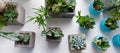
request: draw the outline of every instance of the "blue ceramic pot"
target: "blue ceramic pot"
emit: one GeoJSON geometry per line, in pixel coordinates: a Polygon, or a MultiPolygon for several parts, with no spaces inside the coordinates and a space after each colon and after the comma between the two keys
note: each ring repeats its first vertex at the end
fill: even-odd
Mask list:
{"type": "MultiPolygon", "coordinates": [[[[92,41],[92,45],[95,49],[99,50],[103,50],[102,49],[97,47],[97,45],[93,42],[92,41]]],[[[104,37],[102,36],[96,36],[95,38],[97,39],[101,37],[104,37]]],[[[108,42],[109,42],[109,41],[108,40],[108,42]]]]}
{"type": "Polygon", "coordinates": [[[115,35],[112,39],[113,46],[114,45],[118,47],[120,47],[120,34],[115,35]]]}
{"type": "Polygon", "coordinates": [[[79,23],[79,29],[85,31],[87,31],[90,30],[84,27],[81,27],[79,23]]]}
{"type": "Polygon", "coordinates": [[[100,29],[105,32],[111,32],[112,30],[108,28],[105,24],[105,23],[108,18],[104,18],[100,23],[100,29]]]}
{"type": "Polygon", "coordinates": [[[95,15],[96,15],[100,14],[103,10],[99,10],[99,11],[94,9],[94,5],[93,7],[94,1],[92,1],[89,5],[89,10],[90,14],[95,15]]]}

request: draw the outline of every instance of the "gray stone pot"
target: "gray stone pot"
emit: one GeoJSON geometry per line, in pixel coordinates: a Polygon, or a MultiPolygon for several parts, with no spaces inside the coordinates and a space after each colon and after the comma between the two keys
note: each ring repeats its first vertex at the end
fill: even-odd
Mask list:
{"type": "MultiPolygon", "coordinates": [[[[62,37],[53,39],[49,38],[51,37],[46,36],[46,41],[50,41],[59,42],[62,40],[62,37]]],[[[59,27],[48,27],[48,30],[52,28],[56,28],[61,30],[61,28],[59,27]]]]}
{"type": "MultiPolygon", "coordinates": [[[[78,50],[77,50],[74,48],[72,46],[69,42],[72,38],[74,36],[78,36],[80,34],[70,34],[72,35],[68,35],[68,39],[69,49],[70,53],[81,53],[81,51],[86,49],[86,48],[78,50]]],[[[86,34],[81,34],[84,35],[83,37],[85,37],[85,35],[86,34]]]]}
{"type": "Polygon", "coordinates": [[[16,21],[17,22],[10,22],[7,24],[13,25],[20,24],[24,24],[25,22],[25,10],[22,6],[22,5],[19,4],[14,2],[8,2],[10,3],[14,3],[12,4],[16,5],[16,7],[18,14],[16,21]]]}
{"type": "Polygon", "coordinates": [[[28,45],[20,44],[17,43],[20,41],[15,41],[15,47],[24,47],[33,48],[35,43],[35,33],[30,31],[22,31],[18,33],[22,34],[29,33],[30,34],[30,38],[29,43],[28,45]]]}

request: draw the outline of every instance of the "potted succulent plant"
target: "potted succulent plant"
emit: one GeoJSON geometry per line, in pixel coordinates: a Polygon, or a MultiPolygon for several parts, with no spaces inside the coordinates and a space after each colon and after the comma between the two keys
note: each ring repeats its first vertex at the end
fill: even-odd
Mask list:
{"type": "Polygon", "coordinates": [[[49,41],[61,41],[61,37],[65,36],[64,35],[62,31],[59,27],[49,27],[49,28],[42,33],[42,34],[46,36],[46,40],[49,41]]]}
{"type": "Polygon", "coordinates": [[[46,9],[48,9],[49,13],[50,16],[54,18],[72,18],[73,17],[75,13],[74,12],[76,3],[75,0],[46,0],[46,9]]]}
{"type": "Polygon", "coordinates": [[[79,53],[80,51],[85,49],[86,47],[86,40],[85,42],[86,38],[84,34],[71,34],[73,35],[69,35],[68,38],[69,45],[69,49],[71,53],[79,53]]]}
{"type": "Polygon", "coordinates": [[[46,28],[46,19],[50,18],[49,13],[48,15],[48,10],[45,8],[41,6],[40,8],[34,8],[34,10],[36,10],[35,14],[37,14],[31,17],[30,18],[28,21],[36,21],[34,22],[38,23],[39,28],[41,26],[43,28],[42,35],[46,35],[46,40],[48,40],[49,39],[55,41],[53,40],[60,41],[61,41],[61,37],[63,36],[62,31],[59,27],[51,27],[47,29],[46,28]]]}
{"type": "Polygon", "coordinates": [[[112,42],[114,46],[119,47],[120,47],[120,34],[116,34],[112,39],[112,42]]]}
{"type": "Polygon", "coordinates": [[[89,8],[89,10],[90,14],[95,15],[101,14],[99,13],[102,12],[104,8],[104,3],[100,0],[94,0],[90,3],[89,8]]]}
{"type": "Polygon", "coordinates": [[[75,22],[79,23],[80,27],[80,28],[87,29],[91,29],[95,27],[92,25],[96,25],[95,24],[94,18],[91,17],[87,15],[85,16],[81,16],[81,12],[79,11],[78,10],[78,15],[74,17],[78,18],[76,19],[78,20],[75,22]]]}
{"type": "Polygon", "coordinates": [[[92,44],[92,45],[95,49],[99,50],[103,50],[103,51],[107,50],[110,46],[109,41],[107,40],[108,39],[102,36],[97,36],[93,39],[92,44]]]}
{"type": "Polygon", "coordinates": [[[15,41],[15,46],[18,47],[26,47],[33,48],[34,47],[35,37],[35,33],[34,32],[30,32],[24,31],[25,32],[20,32],[20,34],[19,34],[12,32],[2,32],[1,30],[0,35],[1,36],[10,40],[15,41]]]}
{"type": "Polygon", "coordinates": [[[9,24],[24,24],[25,18],[25,11],[23,7],[19,4],[11,2],[2,2],[2,5],[0,5],[1,6],[0,13],[1,19],[4,20],[0,23],[6,24],[4,23],[9,24]]]}
{"type": "Polygon", "coordinates": [[[118,28],[119,27],[117,21],[119,21],[120,19],[120,13],[118,9],[113,9],[109,12],[111,13],[111,18],[105,18],[101,21],[100,26],[101,30],[106,32],[110,32],[118,28]]]}

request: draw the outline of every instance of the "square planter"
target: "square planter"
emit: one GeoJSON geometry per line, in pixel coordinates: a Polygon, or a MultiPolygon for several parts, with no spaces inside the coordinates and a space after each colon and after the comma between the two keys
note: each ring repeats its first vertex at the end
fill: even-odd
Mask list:
{"type": "MultiPolygon", "coordinates": [[[[54,18],[73,18],[73,17],[75,14],[75,9],[72,10],[70,9],[71,12],[70,12],[63,13],[55,14],[51,12],[49,12],[49,15],[54,18]]],[[[47,8],[47,4],[46,0],[45,1],[45,5],[47,8]]]]}
{"type": "Polygon", "coordinates": [[[20,24],[21,25],[25,23],[25,10],[22,6],[22,5],[19,4],[14,2],[5,2],[8,3],[14,3],[12,4],[16,5],[16,9],[18,13],[18,14],[17,18],[15,22],[8,22],[8,24],[13,25],[20,24]]]}
{"type": "Polygon", "coordinates": [[[20,44],[19,41],[15,41],[15,47],[24,47],[33,48],[35,43],[35,33],[30,31],[22,31],[18,33],[21,34],[29,34],[30,36],[29,44],[20,44]]]}
{"type": "Polygon", "coordinates": [[[72,38],[72,37],[76,36],[80,36],[84,38],[86,38],[85,35],[86,34],[80,34],[82,35],[78,34],[70,34],[72,35],[68,35],[68,39],[69,49],[70,53],[80,53],[81,51],[87,49],[85,48],[78,50],[77,50],[74,48],[72,46],[69,42],[72,38]]]}
{"type": "MultiPolygon", "coordinates": [[[[48,36],[50,37],[46,36],[46,41],[50,41],[59,42],[62,40],[62,37],[57,38],[53,39],[51,38],[53,37],[48,36]]],[[[62,30],[61,29],[60,27],[59,27],[48,27],[48,30],[54,28],[62,30]]]]}

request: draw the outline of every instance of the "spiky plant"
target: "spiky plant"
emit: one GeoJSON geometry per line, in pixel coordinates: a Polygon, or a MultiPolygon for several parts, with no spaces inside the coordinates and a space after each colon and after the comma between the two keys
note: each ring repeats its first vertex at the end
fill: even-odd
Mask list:
{"type": "Polygon", "coordinates": [[[77,36],[72,36],[72,38],[69,42],[73,48],[75,48],[77,50],[85,49],[86,48],[85,37],[79,35],[77,36]]]}

